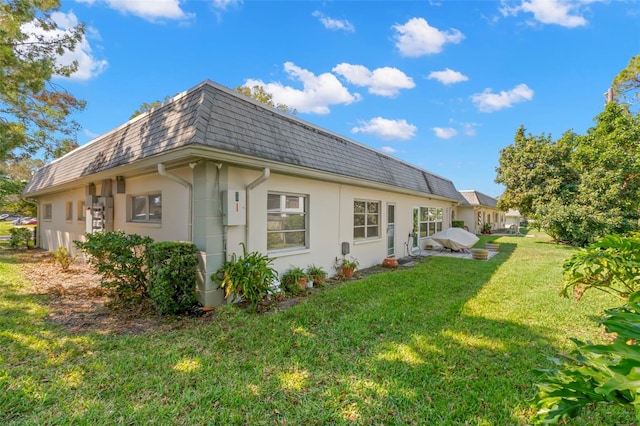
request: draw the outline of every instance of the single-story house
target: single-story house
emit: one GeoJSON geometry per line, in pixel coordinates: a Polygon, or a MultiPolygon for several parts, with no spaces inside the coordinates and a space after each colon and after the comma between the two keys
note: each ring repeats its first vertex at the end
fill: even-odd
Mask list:
{"type": "Polygon", "coordinates": [[[74,251],[73,241],[82,239],[85,233],[116,230],[150,236],[157,241],[169,240],[192,241],[200,250],[202,275],[197,289],[200,302],[207,307],[223,303],[223,293],[209,277],[234,253],[242,254],[242,242],[250,252],[258,251],[274,259],[273,265],[280,273],[292,266],[318,265],[332,274],[335,260],[346,254],[359,260],[361,268],[378,264],[389,255],[402,256],[428,236],[450,226],[454,209],[461,201],[452,181],[279,111],[210,81],[205,81],[159,106],[131,120],[39,169],[26,186],[23,196],[38,203],[39,247],[53,251],[62,245],[74,251]]]}
{"type": "Polygon", "coordinates": [[[477,234],[482,232],[484,226],[489,227],[491,231],[505,228],[505,213],[497,208],[497,199],[475,190],[461,190],[460,193],[465,200],[458,206],[456,219],[464,221],[466,227],[469,231],[477,234]]]}
{"type": "Polygon", "coordinates": [[[522,217],[519,211],[520,210],[513,209],[509,209],[505,214],[505,228],[509,228],[514,225],[519,229],[520,224],[523,218],[522,217]]]}

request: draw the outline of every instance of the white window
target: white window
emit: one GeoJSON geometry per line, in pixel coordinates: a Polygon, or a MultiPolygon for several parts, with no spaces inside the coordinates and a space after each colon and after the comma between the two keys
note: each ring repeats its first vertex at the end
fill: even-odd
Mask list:
{"type": "Polygon", "coordinates": [[[161,194],[156,193],[154,194],[130,196],[128,199],[129,209],[129,221],[134,222],[146,222],[159,223],[162,219],[162,198],[161,194]]]}
{"type": "Polygon", "coordinates": [[[443,208],[421,207],[420,210],[419,233],[420,238],[428,237],[442,230],[443,208]]]}
{"type": "Polygon", "coordinates": [[[43,220],[51,221],[52,219],[52,204],[44,204],[43,207],[43,214],[42,216],[43,220]]]}
{"type": "Polygon", "coordinates": [[[308,248],[308,224],[307,217],[308,195],[269,193],[267,196],[267,251],[299,249],[308,248]]]}
{"type": "Polygon", "coordinates": [[[73,202],[71,201],[67,202],[66,201],[65,210],[65,220],[68,221],[72,221],[73,219],[73,202]]]}
{"type": "Polygon", "coordinates": [[[376,238],[380,238],[380,201],[375,201],[355,200],[354,203],[354,233],[353,231],[354,240],[359,240],[376,238]]]}
{"type": "Polygon", "coordinates": [[[77,201],[77,220],[80,221],[85,221],[86,219],[86,202],[83,200],[79,201],[77,201]]]}

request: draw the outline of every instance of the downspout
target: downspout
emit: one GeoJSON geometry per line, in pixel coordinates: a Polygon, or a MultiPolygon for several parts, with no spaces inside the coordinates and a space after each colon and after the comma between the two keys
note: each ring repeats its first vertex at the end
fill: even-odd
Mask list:
{"type": "Polygon", "coordinates": [[[192,207],[193,202],[192,197],[192,184],[186,180],[176,175],[170,173],[166,171],[165,165],[162,163],[157,163],[157,169],[159,174],[176,182],[188,189],[188,199],[189,197],[188,206],[188,241],[193,243],[192,230],[193,226],[192,207]]]}
{"type": "Polygon", "coordinates": [[[248,251],[250,251],[249,246],[249,237],[250,201],[251,197],[249,192],[264,182],[269,178],[270,174],[270,168],[264,168],[262,174],[256,179],[250,183],[246,187],[246,198],[245,223],[246,221],[245,230],[245,243],[248,251]]]}

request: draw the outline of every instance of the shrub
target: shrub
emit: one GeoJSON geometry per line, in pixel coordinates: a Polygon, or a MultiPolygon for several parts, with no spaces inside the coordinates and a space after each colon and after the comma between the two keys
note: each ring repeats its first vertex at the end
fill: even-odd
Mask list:
{"type": "Polygon", "coordinates": [[[322,267],[314,265],[308,265],[306,272],[307,276],[313,281],[315,285],[319,285],[323,284],[327,277],[327,273],[322,267]]]}
{"type": "Polygon", "coordinates": [[[306,287],[306,281],[307,275],[303,269],[299,267],[292,267],[283,273],[281,279],[281,283],[285,292],[291,294],[296,294],[300,293],[303,289],[302,284],[300,283],[303,279],[306,287]]]}
{"type": "Polygon", "coordinates": [[[149,295],[158,313],[163,314],[175,314],[184,312],[196,304],[195,290],[197,279],[198,266],[197,249],[194,244],[185,242],[156,242],[148,245],[146,252],[147,265],[149,273],[149,295]]]}
{"type": "Polygon", "coordinates": [[[234,252],[230,261],[225,262],[210,278],[214,281],[220,283],[220,287],[224,289],[226,299],[230,300],[235,297],[244,297],[251,305],[252,310],[256,313],[259,302],[268,295],[271,285],[278,277],[278,273],[270,265],[273,260],[257,252],[248,253],[245,246],[242,242],[243,254],[239,259],[234,252]]]}
{"type": "Polygon", "coordinates": [[[630,236],[610,235],[595,242],[573,254],[564,264],[565,278],[565,283],[561,293],[564,297],[572,294],[578,301],[586,290],[593,288],[615,294],[624,299],[634,292],[640,290],[640,234],[635,233],[630,236]]]}
{"type": "Polygon", "coordinates": [[[55,262],[59,264],[63,272],[68,272],[71,264],[74,262],[78,255],[77,254],[72,256],[69,250],[64,246],[60,246],[54,253],[54,258],[55,262]]]}
{"type": "Polygon", "coordinates": [[[101,286],[115,289],[116,303],[139,302],[148,296],[146,264],[144,254],[146,247],[154,241],[149,237],[132,234],[126,234],[121,231],[85,234],[86,241],[74,241],[74,245],[89,255],[88,259],[89,263],[95,266],[98,273],[102,275],[101,286]]]}
{"type": "Polygon", "coordinates": [[[453,220],[452,223],[452,227],[457,228],[464,228],[464,221],[462,220],[453,220]]]}
{"type": "Polygon", "coordinates": [[[25,227],[14,227],[9,230],[10,236],[9,244],[11,248],[18,248],[23,244],[28,250],[32,237],[32,233],[30,229],[25,227]]]}
{"type": "Polygon", "coordinates": [[[577,347],[571,355],[560,358],[549,358],[557,366],[549,370],[539,370],[546,379],[545,383],[538,384],[538,393],[535,400],[538,411],[533,420],[536,423],[556,423],[561,419],[576,417],[587,406],[597,404],[615,404],[635,409],[636,420],[640,421],[640,390],[638,366],[640,365],[640,291],[630,294],[628,303],[624,306],[606,311],[608,316],[601,322],[608,333],[617,333],[616,337],[612,344],[592,345],[573,339],[577,347]]]}

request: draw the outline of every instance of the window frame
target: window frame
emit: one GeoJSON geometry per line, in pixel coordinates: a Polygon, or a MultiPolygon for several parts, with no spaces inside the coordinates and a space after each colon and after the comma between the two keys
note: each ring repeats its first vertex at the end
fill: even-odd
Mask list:
{"type": "Polygon", "coordinates": [[[42,205],[42,220],[45,221],[52,221],[52,203],[46,203],[42,205]]]}
{"type": "Polygon", "coordinates": [[[69,222],[73,221],[73,201],[67,201],[65,204],[65,219],[68,223],[69,222]]]}
{"type": "Polygon", "coordinates": [[[76,210],[77,217],[77,221],[85,222],[86,220],[86,201],[84,200],[78,200],[77,203],[77,212],[76,210]]]}
{"type": "Polygon", "coordinates": [[[443,230],[443,226],[445,209],[441,207],[422,206],[419,208],[418,223],[418,235],[420,239],[427,238],[443,230]],[[432,213],[433,215],[433,219],[429,218],[432,213]],[[424,213],[426,210],[426,220],[424,213]]]}
{"type": "Polygon", "coordinates": [[[267,221],[266,228],[267,238],[266,245],[267,253],[278,253],[303,250],[306,250],[310,248],[309,217],[310,196],[306,194],[276,191],[268,191],[267,196],[266,221],[267,221]],[[302,228],[288,229],[270,229],[270,222],[276,222],[271,220],[269,216],[279,215],[281,218],[299,216],[303,216],[302,228]],[[276,236],[282,234],[278,241],[284,241],[286,234],[300,233],[302,231],[304,243],[301,245],[296,245],[281,247],[275,247],[270,241],[270,236],[276,236]],[[281,198],[277,208],[269,208],[269,196],[277,196],[281,198]],[[298,203],[290,203],[289,198],[298,198],[298,203]],[[300,201],[302,201],[302,207],[300,207],[300,201]]]}
{"type": "Polygon", "coordinates": [[[162,192],[158,191],[159,192],[153,192],[141,194],[132,194],[127,196],[127,223],[139,223],[162,224],[162,192]],[[159,197],[160,215],[160,219],[152,219],[151,206],[153,197],[159,197]],[[134,214],[134,207],[135,199],[144,199],[145,201],[142,213],[134,214]],[[144,219],[137,219],[134,217],[144,215],[144,219]]]}
{"type": "Polygon", "coordinates": [[[353,236],[354,242],[360,242],[365,241],[378,240],[382,238],[381,234],[382,204],[381,200],[354,199],[353,206],[353,236]],[[364,209],[362,213],[356,211],[356,203],[364,203],[364,209]],[[369,207],[373,205],[377,205],[377,211],[373,213],[369,207]],[[376,229],[376,235],[369,235],[369,229],[376,229]],[[375,224],[370,222],[372,217],[377,217],[375,224]],[[364,230],[364,235],[359,235],[359,230],[364,230]],[[356,219],[363,216],[364,220],[362,222],[356,219]]]}

